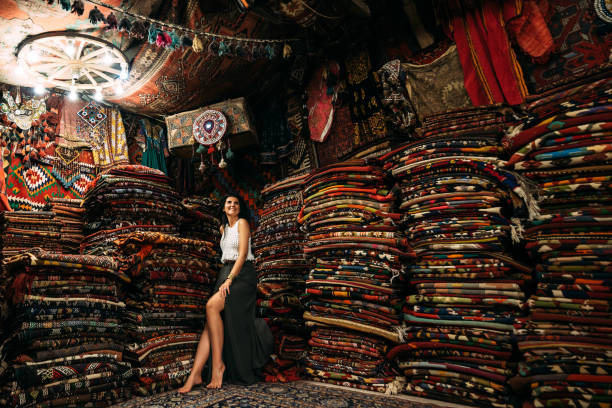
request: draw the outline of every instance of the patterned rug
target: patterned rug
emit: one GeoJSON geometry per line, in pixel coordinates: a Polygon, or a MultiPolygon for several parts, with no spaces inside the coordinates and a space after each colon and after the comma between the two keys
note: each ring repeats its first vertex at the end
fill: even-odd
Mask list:
{"type": "Polygon", "coordinates": [[[282,408],[331,407],[340,408],[344,407],[359,408],[383,407],[400,408],[436,408],[454,406],[460,406],[448,403],[437,403],[405,396],[387,396],[373,392],[355,390],[345,387],[331,386],[304,381],[283,384],[277,383],[259,383],[249,386],[235,386],[227,385],[219,390],[209,390],[204,387],[198,387],[186,395],[179,395],[176,390],[147,397],[136,398],[114,406],[112,408],[135,408],[139,407],[170,408],[238,407],[265,407],[282,408]]]}

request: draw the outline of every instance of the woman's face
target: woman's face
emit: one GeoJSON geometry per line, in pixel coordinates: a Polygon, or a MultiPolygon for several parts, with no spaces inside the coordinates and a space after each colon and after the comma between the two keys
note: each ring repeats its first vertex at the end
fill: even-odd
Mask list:
{"type": "Polygon", "coordinates": [[[228,217],[233,216],[238,216],[240,211],[240,205],[238,199],[235,197],[230,196],[226,200],[224,206],[224,211],[225,213],[228,217]]]}

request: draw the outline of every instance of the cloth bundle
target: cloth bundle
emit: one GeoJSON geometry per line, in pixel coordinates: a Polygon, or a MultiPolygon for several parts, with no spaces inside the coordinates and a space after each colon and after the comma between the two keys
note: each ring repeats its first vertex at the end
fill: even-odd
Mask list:
{"type": "Polygon", "coordinates": [[[419,139],[401,146],[383,158],[385,167],[397,180],[401,195],[402,226],[417,257],[407,270],[411,293],[406,298],[403,315],[406,327],[401,340],[406,343],[392,349],[387,356],[407,379],[403,389],[407,394],[469,404],[500,407],[512,406],[513,400],[506,380],[514,375],[511,336],[515,319],[521,316],[525,298],[524,289],[530,278],[531,269],[512,259],[513,241],[518,241],[520,225],[511,218],[536,210],[515,176],[499,168],[501,149],[499,143],[506,118],[498,107],[463,109],[424,117],[419,139]]]}
{"type": "Polygon", "coordinates": [[[53,406],[77,405],[82,406],[108,406],[130,396],[127,380],[132,376],[131,364],[124,360],[123,345],[126,341],[122,321],[125,305],[119,295],[121,284],[129,281],[129,277],[120,271],[118,262],[110,257],[56,254],[36,248],[4,260],[7,277],[6,290],[9,313],[4,329],[5,335],[0,351],[2,362],[0,366],[0,405],[8,407],[53,406]]]}
{"type": "Polygon", "coordinates": [[[612,403],[612,316],[611,311],[612,287],[612,106],[610,99],[612,80],[609,76],[594,83],[582,83],[542,95],[525,107],[529,115],[522,125],[506,135],[504,143],[512,153],[507,165],[537,184],[540,201],[540,214],[526,222],[524,234],[528,254],[536,265],[536,287],[528,302],[530,314],[515,325],[518,345],[524,359],[519,368],[519,375],[511,382],[516,388],[526,393],[535,407],[558,406],[603,407],[612,403]]]}
{"type": "Polygon", "coordinates": [[[122,227],[150,225],[160,226],[165,225],[179,225],[182,217],[183,208],[178,196],[169,184],[170,180],[162,171],[139,165],[121,165],[112,168],[105,173],[98,176],[93,182],[84,199],[84,206],[86,210],[86,231],[89,235],[101,230],[114,230],[122,227]]]}
{"type": "Polygon", "coordinates": [[[273,333],[275,341],[274,354],[276,355],[265,369],[268,375],[267,381],[287,381],[296,377],[296,362],[304,358],[307,347],[306,333],[303,318],[303,306],[299,300],[305,290],[305,275],[311,267],[303,252],[305,241],[305,235],[299,228],[297,218],[301,208],[301,195],[302,183],[307,175],[288,178],[267,186],[262,191],[264,204],[259,214],[260,222],[253,236],[252,248],[256,257],[256,268],[258,275],[258,286],[257,313],[259,317],[265,318],[273,333]]]}
{"type": "Polygon", "coordinates": [[[2,253],[2,257],[5,258],[19,254],[22,250],[27,250],[34,247],[39,247],[54,252],[61,252],[61,246],[59,242],[61,235],[61,224],[55,217],[55,213],[48,211],[13,211],[11,212],[3,212],[0,216],[0,246],[2,253]]]}
{"type": "Polygon", "coordinates": [[[61,234],[59,241],[62,253],[75,254],[79,252],[80,244],[84,237],[83,228],[85,210],[82,206],[82,200],[78,199],[58,198],[52,197],[48,199],[48,203],[44,210],[51,211],[55,214],[55,220],[59,222],[61,226],[60,232],[61,234]]]}
{"type": "Polygon", "coordinates": [[[219,269],[217,242],[181,238],[156,232],[133,232],[115,241],[122,264],[122,269],[132,278],[127,305],[125,329],[130,338],[131,343],[127,345],[126,358],[134,365],[135,377],[132,383],[133,390],[136,394],[143,395],[164,391],[179,386],[189,374],[195,352],[205,321],[205,305],[209,298],[219,269]]]}
{"type": "MultiPolygon", "coordinates": [[[[401,259],[410,255],[406,240],[397,230],[395,224],[400,215],[393,212],[394,194],[385,186],[382,168],[360,160],[339,163],[321,168],[304,180],[303,203],[298,220],[307,234],[307,242],[303,251],[313,259],[314,264],[306,280],[306,298],[304,318],[313,326],[333,326],[339,334],[345,329],[350,329],[398,342],[398,336],[395,328],[401,321],[399,284],[393,280],[401,275],[401,259]]],[[[328,367],[336,375],[343,375],[345,385],[360,387],[365,385],[384,391],[384,385],[391,380],[380,371],[363,376],[354,376],[340,366],[328,367]]],[[[315,379],[330,378],[327,370],[308,370],[315,379]]],[[[314,354],[311,343],[309,358],[314,354]]]]}

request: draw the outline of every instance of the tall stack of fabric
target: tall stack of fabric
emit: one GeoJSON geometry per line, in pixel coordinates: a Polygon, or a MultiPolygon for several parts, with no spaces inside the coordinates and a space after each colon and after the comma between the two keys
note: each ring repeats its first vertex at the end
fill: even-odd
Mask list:
{"type": "Polygon", "coordinates": [[[110,257],[102,257],[51,253],[37,248],[16,255],[4,261],[9,315],[4,328],[6,336],[0,348],[2,363],[0,367],[0,405],[8,407],[45,406],[107,406],[130,396],[127,380],[131,375],[131,365],[123,359],[123,350],[126,339],[121,320],[125,306],[119,294],[121,284],[130,280],[119,269],[119,263],[110,257]]]}
{"type": "Polygon", "coordinates": [[[305,235],[299,228],[297,219],[301,208],[301,197],[302,183],[307,176],[303,175],[289,178],[267,186],[262,191],[264,205],[259,215],[261,220],[254,233],[252,246],[256,260],[256,269],[258,273],[258,289],[257,312],[259,317],[265,318],[274,335],[275,343],[274,351],[275,357],[266,369],[270,381],[287,381],[298,377],[296,363],[304,357],[307,347],[307,341],[303,318],[303,307],[300,300],[305,290],[305,276],[311,265],[304,255],[305,235]]]}
{"type": "Polygon", "coordinates": [[[400,214],[393,213],[394,194],[384,185],[385,172],[378,166],[357,160],[326,166],[311,174],[304,182],[303,203],[299,218],[308,239],[303,251],[313,259],[314,265],[306,280],[306,298],[304,318],[313,330],[309,343],[311,347],[306,361],[306,372],[315,380],[380,391],[385,391],[385,385],[394,379],[386,371],[383,357],[390,341],[399,342],[395,328],[401,321],[399,307],[401,297],[393,278],[401,275],[401,258],[407,255],[406,242],[395,226],[400,214]]]}
{"type": "Polygon", "coordinates": [[[30,248],[39,247],[52,252],[61,252],[60,238],[61,238],[61,223],[55,219],[55,213],[48,211],[12,211],[2,213],[0,221],[0,246],[3,258],[10,257],[30,248]]]}
{"type": "Polygon", "coordinates": [[[505,116],[496,107],[464,109],[427,116],[419,132],[420,138],[397,149],[385,157],[385,167],[397,179],[401,194],[402,225],[417,257],[407,270],[411,293],[406,298],[403,314],[406,327],[403,339],[406,343],[392,349],[387,356],[407,379],[404,391],[413,395],[480,405],[505,407],[513,406],[507,379],[513,375],[511,335],[516,318],[521,316],[525,298],[524,289],[530,278],[530,269],[512,258],[512,237],[517,240],[520,228],[511,221],[512,216],[525,216],[529,208],[536,208],[523,189],[512,174],[502,171],[497,165],[501,152],[500,141],[505,126],[505,116]]]}
{"type": "Polygon", "coordinates": [[[216,217],[216,213],[218,205],[213,199],[207,197],[195,196],[191,196],[181,200],[185,210],[183,214],[184,217],[180,227],[180,236],[184,238],[201,239],[208,240],[212,239],[219,243],[220,236],[219,221],[216,217]]]}
{"type": "Polygon", "coordinates": [[[219,269],[216,239],[198,240],[177,237],[155,232],[135,232],[121,238],[116,241],[125,268],[132,281],[128,296],[125,328],[132,341],[126,348],[126,358],[133,363],[135,377],[132,383],[133,391],[141,396],[179,387],[189,374],[199,339],[205,323],[205,305],[209,298],[219,269]]]}
{"type": "Polygon", "coordinates": [[[540,215],[526,222],[524,235],[529,256],[536,265],[536,290],[528,301],[530,315],[517,326],[518,344],[524,358],[515,381],[517,388],[524,388],[535,406],[603,406],[611,403],[610,384],[612,380],[612,320],[611,307],[612,267],[612,109],[611,101],[612,80],[608,74],[607,79],[588,81],[552,91],[533,100],[526,106],[528,117],[522,124],[504,138],[504,144],[512,153],[507,165],[537,184],[540,200],[540,215]]]}
{"type": "Polygon", "coordinates": [[[52,211],[55,215],[55,220],[59,222],[61,226],[59,241],[62,253],[73,254],[79,253],[81,241],[84,239],[83,226],[83,221],[85,210],[82,206],[82,200],[65,198],[49,197],[45,210],[52,211]]]}
{"type": "Polygon", "coordinates": [[[121,235],[137,231],[155,231],[165,233],[176,233],[182,217],[183,208],[178,195],[169,184],[170,180],[162,171],[139,165],[119,165],[98,176],[93,182],[84,199],[84,206],[86,210],[86,223],[85,230],[88,235],[82,244],[83,253],[98,252],[112,248],[111,242],[121,235]]]}

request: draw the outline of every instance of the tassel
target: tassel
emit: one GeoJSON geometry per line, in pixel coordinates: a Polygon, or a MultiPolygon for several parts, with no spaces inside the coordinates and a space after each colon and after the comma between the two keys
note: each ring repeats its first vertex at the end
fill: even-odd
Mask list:
{"type": "Polygon", "coordinates": [[[226,153],[226,158],[229,160],[233,159],[234,155],[233,150],[232,152],[231,148],[228,148],[228,151],[226,153]]]}
{"type": "Polygon", "coordinates": [[[222,56],[229,53],[229,48],[222,40],[219,44],[218,53],[219,56],[222,56]]]}
{"type": "Polygon", "coordinates": [[[130,32],[132,28],[132,24],[128,18],[127,17],[123,17],[119,23],[118,25],[118,29],[121,31],[127,32],[129,33],[130,32]]]}
{"type": "Polygon", "coordinates": [[[268,59],[270,59],[270,60],[274,58],[275,54],[274,48],[269,44],[265,46],[265,51],[267,55],[268,59]]]}
{"type": "Polygon", "coordinates": [[[75,13],[80,16],[83,15],[84,11],[84,2],[81,0],[74,0],[71,7],[71,13],[75,13]]]}
{"type": "Polygon", "coordinates": [[[202,42],[197,35],[193,37],[192,48],[194,52],[199,53],[203,51],[203,46],[202,42]]]}
{"type": "Polygon", "coordinates": [[[107,24],[107,29],[111,29],[116,30],[118,27],[118,22],[116,16],[112,12],[107,16],[106,20],[107,24]]]}
{"type": "Polygon", "coordinates": [[[173,32],[168,33],[168,35],[171,40],[171,42],[168,47],[172,49],[177,49],[181,47],[182,43],[181,39],[175,31],[171,31],[173,32]]]}
{"type": "Polygon", "coordinates": [[[96,5],[89,13],[89,21],[93,24],[97,24],[100,22],[106,23],[106,20],[104,16],[100,10],[99,10],[96,5]]]}
{"type": "Polygon", "coordinates": [[[223,157],[222,157],[218,165],[219,167],[219,168],[223,169],[223,168],[227,167],[227,161],[226,163],[223,157]]]}
{"type": "Polygon", "coordinates": [[[207,152],[209,154],[213,154],[215,150],[214,146],[210,146],[207,152]]]}
{"type": "Polygon", "coordinates": [[[392,382],[387,384],[385,387],[385,394],[388,395],[394,395],[400,393],[404,390],[404,388],[406,381],[405,377],[401,377],[397,376],[392,382]]]}
{"type": "Polygon", "coordinates": [[[196,150],[196,153],[201,154],[203,154],[206,150],[205,146],[201,144],[200,144],[196,150]]]}
{"type": "Polygon", "coordinates": [[[66,11],[70,11],[71,9],[71,7],[70,0],[60,0],[60,4],[62,9],[66,11]]]}
{"type": "Polygon", "coordinates": [[[161,33],[163,41],[163,45],[165,48],[169,48],[170,47],[172,43],[172,39],[168,32],[162,31],[161,33]]]}
{"type": "Polygon", "coordinates": [[[288,59],[291,57],[292,53],[292,49],[290,45],[288,44],[284,44],[283,51],[283,57],[284,59],[288,59]]]}
{"type": "Polygon", "coordinates": [[[183,36],[181,40],[182,46],[183,47],[192,47],[193,43],[193,41],[190,37],[186,36],[183,36]]]}
{"type": "Polygon", "coordinates": [[[158,35],[160,34],[160,30],[156,27],[153,25],[151,25],[148,30],[148,42],[151,44],[156,44],[158,35]]]}
{"type": "Polygon", "coordinates": [[[130,36],[137,38],[144,38],[147,36],[147,32],[149,28],[149,27],[148,23],[141,21],[135,21],[132,26],[130,32],[130,36]]]}

